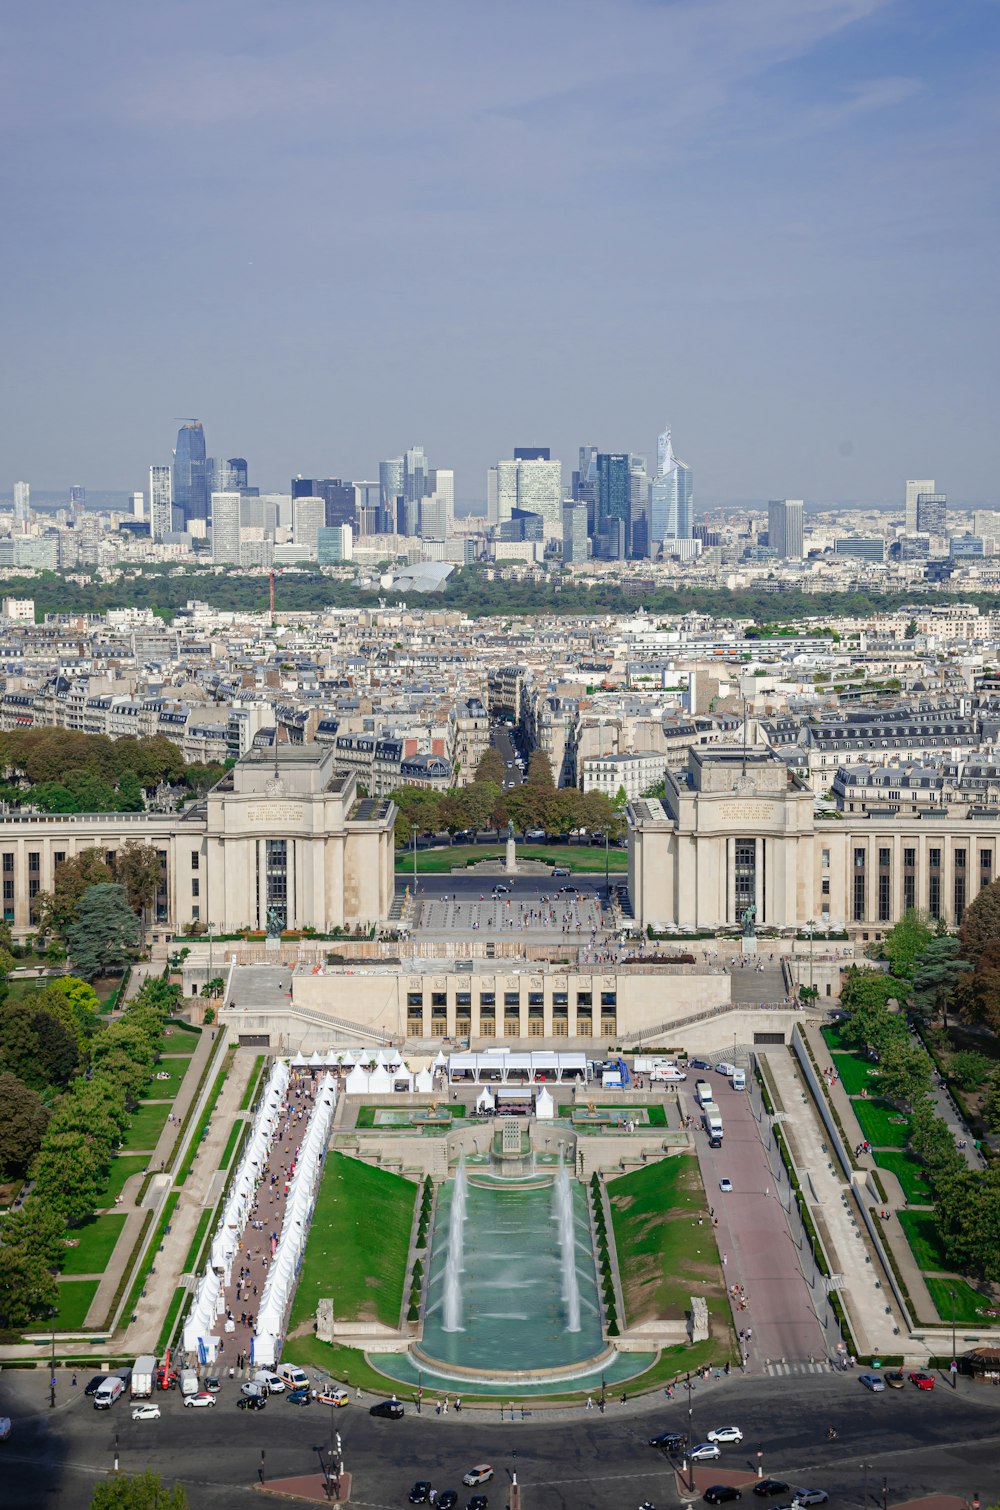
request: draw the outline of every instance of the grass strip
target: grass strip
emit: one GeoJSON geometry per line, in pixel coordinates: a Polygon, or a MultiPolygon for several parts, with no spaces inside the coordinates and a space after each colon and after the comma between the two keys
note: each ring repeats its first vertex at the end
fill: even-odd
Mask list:
{"type": "Polygon", "coordinates": [[[218,1053],[224,1041],[221,1037],[217,1043],[214,1050],[210,1053],[203,1067],[198,1083],[192,1096],[187,1110],[181,1123],[175,1140],[166,1164],[168,1170],[172,1169],[177,1158],[189,1125],[199,1101],[200,1096],[218,1053]]]}
{"type": "Polygon", "coordinates": [[[227,1051],[215,1081],[208,1096],[195,1134],[191,1139],[182,1164],[176,1176],[176,1185],[183,1185],[190,1173],[215,1110],[218,1099],[230,1070],[236,1051],[236,1045],[232,1045],[227,1051]]]}
{"type": "Polygon", "coordinates": [[[251,1123],[245,1122],[239,1122],[232,1128],[224,1151],[218,1167],[224,1170],[228,1169],[238,1145],[249,1129],[251,1123]]]}
{"type": "Polygon", "coordinates": [[[213,1208],[206,1208],[199,1218],[192,1241],[189,1248],[182,1272],[187,1273],[194,1273],[204,1241],[205,1236],[213,1216],[213,1208]]]}
{"type": "MultiPolygon", "coordinates": [[[[605,867],[605,855],[603,847],[574,846],[560,847],[517,843],[518,859],[535,861],[553,867],[569,868],[574,874],[603,874],[605,867]]],[[[416,852],[417,874],[447,874],[452,870],[485,862],[500,863],[504,858],[501,848],[488,845],[457,845],[416,852]]],[[[607,854],[608,872],[621,873],[628,869],[628,857],[625,851],[611,846],[607,854]]],[[[396,851],[395,867],[398,874],[413,873],[413,850],[396,851]]]]}
{"type": "Polygon", "coordinates": [[[134,1312],[135,1307],[155,1262],[161,1244],[179,1198],[180,1192],[175,1190],[167,1197],[157,1230],[136,1273],[125,1310],[130,1317],[134,1312]]]}
{"type": "Polygon", "coordinates": [[[255,1060],[246,1090],[240,1104],[240,1110],[248,1110],[252,1104],[256,1096],[263,1070],[268,1056],[258,1055],[255,1060]]]}
{"type": "Polygon", "coordinates": [[[95,1280],[73,1280],[61,1281],[58,1285],[59,1306],[55,1316],[45,1322],[45,1331],[80,1331],[85,1325],[86,1317],[92,1304],[98,1288],[99,1281],[95,1280]]]}
{"type": "Polygon", "coordinates": [[[123,1295],[136,1263],[153,1216],[153,1211],[147,1211],[144,1216],[139,1235],[134,1245],[127,1264],[124,1267],[106,1319],[102,1330],[111,1331],[123,1295]]]}
{"type": "Polygon", "coordinates": [[[69,1230],[65,1237],[76,1245],[67,1247],[61,1260],[60,1273],[67,1275],[101,1274],[105,1270],[122,1232],[126,1217],[124,1213],[116,1213],[93,1218],[78,1227],[69,1230]]]}
{"type": "Polygon", "coordinates": [[[952,1318],[952,1291],[955,1298],[955,1319],[957,1324],[976,1326],[993,1325],[993,1319],[984,1314],[992,1305],[990,1298],[978,1292],[962,1278],[938,1278],[925,1276],[926,1285],[942,1322],[949,1323],[952,1318]]]}
{"type": "Polygon", "coordinates": [[[185,1287],[181,1286],[176,1289],[172,1298],[159,1338],[156,1356],[161,1357],[173,1340],[174,1333],[180,1311],[187,1297],[188,1293],[185,1287]]]}

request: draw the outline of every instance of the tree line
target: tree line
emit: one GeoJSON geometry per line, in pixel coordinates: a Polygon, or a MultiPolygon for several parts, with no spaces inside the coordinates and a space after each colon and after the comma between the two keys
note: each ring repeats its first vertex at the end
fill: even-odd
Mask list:
{"type": "MultiPolygon", "coordinates": [[[[45,1092],[58,1091],[51,1104],[41,1108],[21,1094],[21,1103],[35,1109],[28,1140],[36,1135],[43,1114],[46,1122],[28,1167],[32,1187],[23,1205],[5,1218],[0,1237],[0,1329],[18,1329],[43,1320],[58,1309],[57,1277],[66,1253],[66,1231],[91,1216],[132,1113],[149,1083],[159,1055],[165,1019],[176,1010],[179,990],[162,979],[148,980],[118,1020],[101,1024],[89,999],[75,1005],[90,1014],[81,1041],[75,1006],[71,1014],[77,1028],[69,1029],[64,1010],[55,1015],[51,1003],[29,1003],[26,1014],[48,1018],[64,1028],[64,1039],[75,1041],[68,1079],[64,1073],[71,1051],[50,1072],[55,1075],[45,1092]]],[[[15,1072],[5,1069],[4,1075],[31,1089],[15,1072]]],[[[0,1055],[6,1055],[8,1040],[0,1034],[0,1055]]],[[[24,1166],[24,1149],[17,1157],[24,1166]]],[[[14,1060],[25,1069],[24,1059],[14,1060]]]]}
{"type": "Polygon", "coordinates": [[[110,738],[106,736],[46,726],[13,729],[0,733],[0,797],[15,807],[27,802],[32,807],[52,813],[144,811],[146,794],[163,782],[186,786],[192,793],[201,793],[221,777],[226,767],[215,763],[186,764],[178,744],[164,736],[110,738]]]}
{"type": "Polygon", "coordinates": [[[597,832],[606,826],[613,839],[625,832],[623,805],[611,801],[605,794],[555,786],[550,763],[543,750],[532,753],[525,782],[504,791],[502,784],[506,773],[504,762],[492,747],[482,755],[472,783],[442,793],[415,787],[402,787],[390,794],[398,809],[394,834],[399,847],[412,843],[413,834],[495,830],[500,835],[511,821],[519,833],[536,828],[559,835],[581,827],[597,832]]]}

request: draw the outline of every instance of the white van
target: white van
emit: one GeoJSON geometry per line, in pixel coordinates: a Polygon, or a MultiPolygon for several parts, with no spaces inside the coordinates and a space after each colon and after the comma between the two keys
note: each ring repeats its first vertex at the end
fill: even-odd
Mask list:
{"type": "Polygon", "coordinates": [[[271,1393],[281,1393],[285,1391],[286,1385],[283,1379],[273,1370],[261,1369],[256,1372],[253,1377],[253,1382],[262,1385],[271,1393]]]}
{"type": "Polygon", "coordinates": [[[745,1091],[746,1086],[745,1073],[744,1069],[735,1068],[731,1078],[732,1088],[737,1091],[745,1091]]]}
{"type": "Polygon", "coordinates": [[[124,1391],[124,1382],[118,1375],[109,1375],[100,1385],[93,1398],[94,1408],[100,1410],[108,1409],[117,1401],[124,1391]]]}
{"type": "Polygon", "coordinates": [[[278,1363],[275,1371],[278,1377],[288,1389],[309,1388],[309,1380],[306,1374],[299,1366],[289,1363],[278,1363]]]}

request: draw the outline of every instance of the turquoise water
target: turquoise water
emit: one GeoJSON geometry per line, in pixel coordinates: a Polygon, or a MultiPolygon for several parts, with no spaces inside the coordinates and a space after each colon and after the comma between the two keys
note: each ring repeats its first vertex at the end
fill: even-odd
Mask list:
{"type": "Polygon", "coordinates": [[[422,1385],[425,1391],[425,1406],[430,1407],[428,1397],[433,1391],[493,1396],[505,1400],[587,1391],[599,1392],[603,1382],[609,1387],[622,1385],[652,1365],[656,1359],[656,1353],[637,1353],[617,1354],[604,1365],[589,1368],[584,1364],[578,1374],[541,1383],[525,1384],[496,1383],[487,1376],[471,1378],[447,1373],[447,1364],[433,1370],[428,1366],[418,1367],[407,1354],[368,1354],[372,1365],[388,1377],[413,1388],[422,1385]]]}

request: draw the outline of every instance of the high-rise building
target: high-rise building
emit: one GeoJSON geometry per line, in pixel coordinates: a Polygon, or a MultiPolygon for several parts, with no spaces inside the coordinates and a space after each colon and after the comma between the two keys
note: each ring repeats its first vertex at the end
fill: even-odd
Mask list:
{"type": "Polygon", "coordinates": [[[514,459],[518,461],[549,461],[551,456],[549,447],[514,447],[514,459]]]}
{"type": "Polygon", "coordinates": [[[607,539],[606,553],[609,559],[622,559],[630,551],[630,501],[631,489],[629,455],[624,453],[598,453],[596,460],[597,482],[598,486],[596,532],[607,539]]]}
{"type": "Polygon", "coordinates": [[[454,473],[452,469],[432,469],[428,478],[429,492],[420,502],[420,533],[422,537],[443,540],[449,538],[454,533],[454,473]]]}
{"type": "Polygon", "coordinates": [[[947,494],[930,492],[922,493],[917,495],[917,508],[916,529],[917,533],[925,533],[942,537],[947,531],[947,494]]]}
{"type": "Polygon", "coordinates": [[[241,564],[241,494],[237,491],[213,492],[211,496],[212,557],[215,564],[241,564]]]}
{"type": "Polygon", "coordinates": [[[646,457],[631,453],[629,458],[630,474],[630,500],[629,507],[630,529],[630,554],[633,559],[643,559],[649,556],[649,481],[646,468],[646,457]]]}
{"type": "Polygon", "coordinates": [[[905,519],[904,530],[907,535],[913,535],[918,532],[917,515],[917,500],[920,494],[933,494],[935,490],[935,483],[933,479],[912,479],[905,482],[905,519]]]}
{"type": "Polygon", "coordinates": [[[669,426],[658,436],[657,453],[657,475],[650,488],[650,539],[657,542],[672,539],[692,539],[693,474],[691,468],[674,456],[672,445],[671,430],[669,426]]]}
{"type": "Polygon", "coordinates": [[[407,500],[418,505],[427,492],[428,470],[427,459],[423,447],[415,446],[407,450],[404,455],[403,484],[403,495],[407,500]]]}
{"type": "Polygon", "coordinates": [[[514,460],[498,462],[496,469],[497,518],[496,523],[501,524],[510,519],[514,509],[518,507],[518,472],[519,464],[514,460]]]}
{"type": "Polygon", "coordinates": [[[802,500],[785,499],[768,501],[768,529],[769,549],[781,559],[801,559],[804,553],[803,534],[803,513],[804,505],[802,500]]]}
{"type": "Polygon", "coordinates": [[[27,528],[30,517],[30,484],[23,481],[14,483],[14,506],[15,532],[24,533],[27,528]]]}
{"type": "Polygon", "coordinates": [[[397,500],[403,496],[403,486],[404,462],[402,457],[379,461],[379,480],[380,510],[379,533],[393,533],[396,528],[396,514],[397,500]]]}
{"type": "Polygon", "coordinates": [[[560,461],[546,458],[517,460],[517,506],[521,511],[538,514],[543,522],[543,538],[547,540],[562,541],[562,470],[560,461]]]}
{"type": "Polygon", "coordinates": [[[145,518],[145,494],[140,490],[136,490],[131,493],[130,498],[130,503],[131,511],[134,517],[140,520],[145,518]]]}
{"type": "Polygon", "coordinates": [[[150,536],[154,542],[162,541],[166,535],[172,533],[174,528],[172,482],[172,472],[170,467],[153,465],[149,470],[150,536]]]}
{"type": "Polygon", "coordinates": [[[206,464],[209,492],[238,492],[243,493],[248,490],[248,466],[245,458],[231,458],[223,460],[209,457],[206,464]]]}
{"type": "Polygon", "coordinates": [[[183,423],[178,433],[173,470],[173,501],[180,515],[181,528],[185,528],[191,519],[207,520],[209,513],[209,497],[206,446],[203,425],[198,419],[183,423]]]}
{"type": "Polygon", "coordinates": [[[326,503],[324,498],[308,496],[293,498],[293,538],[296,545],[308,549],[314,556],[317,552],[318,531],[326,526],[326,503]]]}
{"type": "Polygon", "coordinates": [[[75,484],[70,486],[69,495],[69,509],[74,520],[80,518],[86,509],[86,488],[82,485],[75,484]]]}
{"type": "Polygon", "coordinates": [[[562,514],[563,522],[563,559],[565,563],[576,563],[585,562],[588,558],[587,510],[585,503],[569,502],[563,504],[562,514]]]}
{"type": "Polygon", "coordinates": [[[317,560],[320,565],[334,565],[349,561],[353,558],[353,533],[349,523],[333,527],[325,527],[319,530],[317,541],[317,560]]]}

